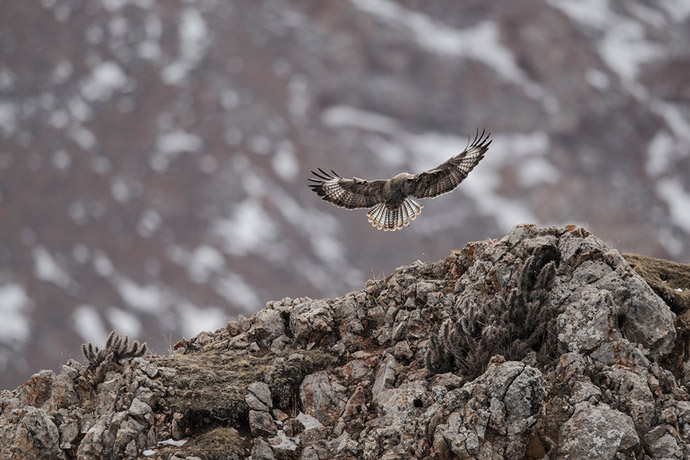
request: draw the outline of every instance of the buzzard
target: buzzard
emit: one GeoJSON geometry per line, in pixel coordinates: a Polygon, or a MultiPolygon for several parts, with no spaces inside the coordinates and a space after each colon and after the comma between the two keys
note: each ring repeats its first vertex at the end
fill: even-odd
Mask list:
{"type": "Polygon", "coordinates": [[[315,178],[308,178],[312,183],[308,184],[317,195],[337,206],[349,209],[362,208],[371,208],[367,214],[369,222],[379,230],[392,231],[405,227],[420,214],[423,205],[414,199],[433,198],[454,190],[467,176],[483,157],[492,141],[488,139],[491,134],[484,131],[480,134],[477,130],[474,140],[460,153],[433,169],[416,174],[401,173],[390,179],[369,181],[355,177],[348,179],[343,178],[331,169],[331,175],[318,167],[318,172],[312,171],[315,178]]]}

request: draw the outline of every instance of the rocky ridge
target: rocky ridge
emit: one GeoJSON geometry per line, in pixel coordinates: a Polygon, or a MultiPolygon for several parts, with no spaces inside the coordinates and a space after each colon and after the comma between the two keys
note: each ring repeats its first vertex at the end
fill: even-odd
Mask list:
{"type": "Polygon", "coordinates": [[[110,360],[106,367],[69,361],[56,376],[52,371],[41,371],[15,390],[0,392],[0,455],[1,459],[136,458],[272,459],[525,458],[597,458],[681,459],[690,457],[690,364],[687,357],[686,295],[687,278],[666,276],[655,292],[635,270],[649,263],[638,256],[631,265],[622,255],[580,227],[544,228],[523,224],[503,238],[472,243],[441,261],[403,266],[382,280],[369,280],[363,290],[335,299],[288,298],[270,303],[249,319],[240,317],[222,329],[179,342],[169,356],[149,355],[110,360]],[[481,349],[461,350],[448,339],[453,337],[466,343],[485,341],[481,349]],[[664,301],[657,293],[660,289],[680,293],[664,301]],[[508,305],[511,315],[496,311],[496,305],[508,305]],[[462,322],[469,315],[480,320],[462,322]],[[539,287],[539,297],[529,294],[539,287]]]}

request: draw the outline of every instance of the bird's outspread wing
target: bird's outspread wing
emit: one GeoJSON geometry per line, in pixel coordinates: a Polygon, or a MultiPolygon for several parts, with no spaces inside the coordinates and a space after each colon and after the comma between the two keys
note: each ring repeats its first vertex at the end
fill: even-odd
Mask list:
{"type": "Polygon", "coordinates": [[[408,181],[405,192],[416,198],[433,198],[453,190],[462,182],[483,157],[492,141],[488,139],[491,134],[484,131],[479,135],[478,130],[474,139],[463,152],[451,158],[437,167],[412,176],[408,181]]]}
{"type": "Polygon", "coordinates": [[[357,178],[349,179],[345,179],[341,177],[333,171],[331,175],[319,168],[318,172],[312,171],[315,178],[308,178],[312,183],[308,184],[317,195],[339,207],[350,209],[371,207],[386,200],[385,193],[385,186],[386,180],[379,180],[369,181],[357,178]]]}

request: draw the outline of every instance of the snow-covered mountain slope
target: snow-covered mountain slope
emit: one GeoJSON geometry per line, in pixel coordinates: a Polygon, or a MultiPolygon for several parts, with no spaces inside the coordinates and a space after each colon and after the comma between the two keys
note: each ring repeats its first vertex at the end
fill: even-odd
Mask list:
{"type": "Polygon", "coordinates": [[[3,2],[0,11],[0,387],[14,387],[39,367],[53,367],[77,353],[81,341],[101,341],[114,328],[135,338],[144,333],[154,350],[259,309],[270,299],[307,294],[317,297],[340,295],[415,259],[434,260],[471,240],[502,234],[518,222],[583,224],[621,249],[685,261],[690,260],[690,9],[684,0],[630,1],[427,2],[380,0],[339,2],[197,1],[110,0],[101,2],[43,0],[30,8],[20,2],[3,2]],[[492,131],[495,140],[485,158],[456,192],[425,203],[424,213],[408,229],[390,234],[371,229],[364,211],[345,212],[320,201],[305,185],[309,170],[321,166],[348,176],[376,178],[433,167],[460,150],[477,127],[492,131]]]}

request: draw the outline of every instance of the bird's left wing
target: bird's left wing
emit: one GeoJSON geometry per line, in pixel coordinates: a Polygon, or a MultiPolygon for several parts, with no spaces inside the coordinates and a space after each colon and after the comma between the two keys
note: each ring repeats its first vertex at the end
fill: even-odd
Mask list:
{"type": "Polygon", "coordinates": [[[384,188],[386,180],[377,180],[369,181],[357,178],[349,179],[344,179],[332,170],[332,175],[319,168],[318,172],[312,171],[316,178],[308,178],[312,183],[308,184],[317,195],[337,206],[349,209],[362,208],[369,208],[381,202],[385,201],[384,188]]]}
{"type": "Polygon", "coordinates": [[[432,198],[451,191],[457,187],[467,176],[483,157],[492,141],[488,139],[491,134],[484,131],[479,135],[478,130],[474,139],[463,152],[451,158],[437,167],[412,176],[409,180],[405,190],[407,194],[417,198],[432,198]]]}

